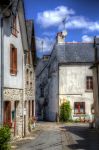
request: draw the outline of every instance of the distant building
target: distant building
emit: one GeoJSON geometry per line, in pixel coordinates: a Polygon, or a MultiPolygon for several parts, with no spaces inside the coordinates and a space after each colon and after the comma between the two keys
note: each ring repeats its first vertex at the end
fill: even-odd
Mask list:
{"type": "Polygon", "coordinates": [[[62,37],[62,33],[58,34],[57,34],[58,41],[59,42],[54,45],[51,55],[47,61],[43,61],[45,60],[43,59],[40,60],[37,66],[36,73],[36,90],[37,88],[36,95],[36,100],[38,111],[38,115],[40,119],[44,119],[52,121],[56,121],[56,117],[60,112],[60,106],[63,102],[68,101],[70,101],[70,103],[72,110],[72,119],[74,119],[78,118],[84,114],[87,117],[92,114],[93,100],[93,74],[91,69],[90,68],[94,60],[94,52],[93,43],[65,43],[64,41],[64,37],[62,37]],[[58,36],[61,36],[60,39],[58,36]],[[61,42],[60,40],[61,37],[61,42]]]}
{"type": "Polygon", "coordinates": [[[36,57],[36,53],[35,49],[36,51],[35,44],[35,38],[34,29],[34,25],[32,20],[26,20],[26,24],[28,39],[29,47],[27,55],[26,63],[25,68],[25,107],[27,111],[26,118],[25,117],[26,121],[27,132],[28,132],[29,120],[31,120],[34,116],[35,118],[35,73],[36,57]]]}
{"type": "MultiPolygon", "coordinates": [[[[0,44],[0,52],[1,58],[0,62],[1,70],[0,68],[1,74],[0,79],[1,83],[1,87],[0,100],[1,103],[0,120],[2,124],[7,124],[11,127],[12,135],[15,136],[24,136],[29,133],[29,128],[28,130],[29,123],[29,119],[33,116],[35,115],[35,81],[34,64],[35,50],[33,46],[32,40],[34,41],[32,37],[28,37],[28,30],[29,26],[28,25],[26,26],[24,11],[24,5],[23,0],[17,0],[13,1],[9,1],[9,3],[6,3],[6,1],[1,1],[0,4],[0,9],[2,13],[1,12],[0,21],[1,25],[0,26],[0,44]],[[28,76],[27,73],[27,68],[28,70],[28,76]],[[28,86],[27,84],[28,81],[28,86]]],[[[31,22],[30,26],[31,30],[31,36],[33,35],[34,37],[33,30],[33,25],[31,22]]]]}

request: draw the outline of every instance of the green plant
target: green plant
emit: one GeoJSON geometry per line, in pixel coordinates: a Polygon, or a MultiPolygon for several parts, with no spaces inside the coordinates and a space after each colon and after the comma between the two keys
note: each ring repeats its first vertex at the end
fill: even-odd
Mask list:
{"type": "Polygon", "coordinates": [[[0,127],[0,150],[10,150],[11,149],[10,146],[9,142],[11,137],[11,135],[10,128],[7,126],[2,126],[4,127],[0,127]]]}
{"type": "Polygon", "coordinates": [[[69,121],[71,116],[71,111],[70,102],[68,101],[64,102],[60,107],[60,121],[64,121],[62,122],[66,121],[69,121]]]}

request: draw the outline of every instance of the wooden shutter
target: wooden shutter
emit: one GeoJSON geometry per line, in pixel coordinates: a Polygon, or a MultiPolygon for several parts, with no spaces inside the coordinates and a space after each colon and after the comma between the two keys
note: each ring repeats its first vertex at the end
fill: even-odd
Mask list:
{"type": "Polygon", "coordinates": [[[28,116],[30,119],[30,110],[31,112],[30,107],[31,107],[30,100],[28,102],[28,116]]]}
{"type": "Polygon", "coordinates": [[[11,43],[10,50],[10,73],[16,75],[17,73],[17,48],[15,48],[11,43]]]}
{"type": "Polygon", "coordinates": [[[11,102],[5,102],[4,105],[4,123],[10,123],[11,121],[11,102]]]}
{"type": "Polygon", "coordinates": [[[14,48],[14,56],[13,65],[13,69],[15,70],[13,70],[15,75],[16,73],[17,75],[17,48],[14,48]]]}
{"type": "Polygon", "coordinates": [[[91,77],[90,80],[90,89],[93,89],[93,77],[91,77]]]}
{"type": "Polygon", "coordinates": [[[12,71],[13,66],[13,62],[12,55],[12,49],[13,45],[11,43],[10,46],[10,73],[13,74],[13,69],[12,71]]]}
{"type": "Polygon", "coordinates": [[[32,118],[34,115],[34,100],[32,100],[32,118]]]}

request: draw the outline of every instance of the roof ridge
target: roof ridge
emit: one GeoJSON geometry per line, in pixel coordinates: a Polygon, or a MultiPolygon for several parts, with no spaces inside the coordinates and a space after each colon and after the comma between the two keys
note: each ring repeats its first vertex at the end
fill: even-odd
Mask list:
{"type": "Polygon", "coordinates": [[[65,42],[65,44],[93,44],[95,42],[65,42]]]}

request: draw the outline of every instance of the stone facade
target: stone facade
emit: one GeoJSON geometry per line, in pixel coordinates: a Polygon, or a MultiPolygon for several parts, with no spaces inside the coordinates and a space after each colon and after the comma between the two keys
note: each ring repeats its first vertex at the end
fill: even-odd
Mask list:
{"type": "Polygon", "coordinates": [[[4,97],[4,101],[10,100],[13,101],[17,101],[15,100],[20,101],[23,99],[23,90],[21,89],[11,89],[5,88],[3,92],[4,94],[3,93],[4,97]]]}

